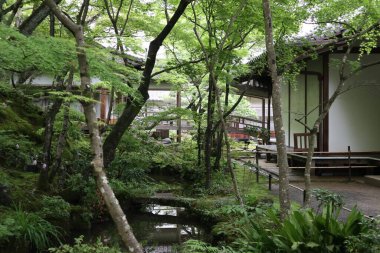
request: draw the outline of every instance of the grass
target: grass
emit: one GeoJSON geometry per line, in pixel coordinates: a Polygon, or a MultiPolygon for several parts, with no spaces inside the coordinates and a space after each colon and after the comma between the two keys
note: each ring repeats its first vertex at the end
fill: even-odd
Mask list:
{"type": "Polygon", "coordinates": [[[8,219],[13,222],[13,226],[15,229],[15,233],[17,241],[24,243],[26,245],[30,244],[38,250],[46,249],[54,241],[60,242],[59,238],[62,236],[58,228],[36,214],[26,212],[19,208],[16,208],[16,210],[12,212],[8,213],[8,219]]]}
{"type": "Polygon", "coordinates": [[[278,203],[278,199],[268,190],[268,178],[261,175],[259,175],[259,182],[256,181],[256,174],[252,171],[246,166],[240,165],[236,165],[235,172],[240,192],[246,205],[254,206],[260,202],[269,202],[274,204],[278,203]]]}

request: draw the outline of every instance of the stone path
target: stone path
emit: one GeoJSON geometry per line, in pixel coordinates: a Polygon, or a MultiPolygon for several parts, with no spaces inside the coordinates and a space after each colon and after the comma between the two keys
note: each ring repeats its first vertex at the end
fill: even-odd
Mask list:
{"type": "MultiPolygon", "coordinates": [[[[347,177],[327,177],[329,176],[320,177],[312,177],[312,188],[326,189],[341,195],[344,199],[344,206],[350,209],[354,208],[355,206],[366,215],[374,217],[380,215],[380,187],[365,184],[363,177],[354,177],[353,181],[349,182],[347,177]]],[[[290,172],[290,183],[295,186],[303,189],[304,187],[302,171],[290,172]]],[[[261,168],[275,175],[278,175],[278,167],[273,163],[267,163],[264,159],[260,159],[259,162],[261,168]]],[[[300,190],[290,187],[290,198],[302,205],[303,198],[303,194],[300,190]]],[[[272,184],[272,193],[278,196],[278,184],[272,184]]],[[[341,218],[345,218],[348,214],[347,210],[342,212],[341,218]]],[[[314,200],[313,207],[317,207],[317,202],[314,200]]]]}

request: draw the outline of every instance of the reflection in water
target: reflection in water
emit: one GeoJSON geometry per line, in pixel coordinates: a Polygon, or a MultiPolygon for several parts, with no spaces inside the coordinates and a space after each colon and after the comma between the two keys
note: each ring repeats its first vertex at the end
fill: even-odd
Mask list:
{"type": "MultiPolygon", "coordinates": [[[[144,247],[147,253],[162,253],[177,252],[177,246],[190,239],[206,240],[206,235],[205,231],[197,221],[188,218],[185,208],[155,205],[147,205],[141,213],[128,214],[128,219],[135,235],[137,239],[144,247]]],[[[94,226],[86,237],[91,241],[94,241],[100,237],[102,241],[110,245],[119,244],[122,248],[122,243],[120,238],[113,223],[110,221],[109,223],[96,226],[94,226]]]]}
{"type": "Polygon", "coordinates": [[[204,230],[202,229],[193,221],[186,219],[186,209],[179,207],[175,207],[155,205],[148,205],[145,209],[145,213],[131,217],[131,225],[133,228],[136,236],[139,241],[146,245],[145,249],[149,252],[176,252],[174,245],[178,245],[189,239],[203,239],[204,230]]]}

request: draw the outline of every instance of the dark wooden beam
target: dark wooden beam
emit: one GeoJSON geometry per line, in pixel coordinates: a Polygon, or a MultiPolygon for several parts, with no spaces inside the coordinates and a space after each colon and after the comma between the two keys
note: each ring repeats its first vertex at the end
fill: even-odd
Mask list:
{"type": "MultiPolygon", "coordinates": [[[[323,90],[322,97],[322,104],[326,103],[328,101],[329,97],[329,53],[325,53],[327,54],[324,54],[322,59],[323,61],[323,85],[322,92],[323,90]]],[[[326,151],[325,152],[329,151],[329,115],[328,113],[324,119],[323,118],[322,129],[323,133],[322,134],[322,151],[326,151]]]]}

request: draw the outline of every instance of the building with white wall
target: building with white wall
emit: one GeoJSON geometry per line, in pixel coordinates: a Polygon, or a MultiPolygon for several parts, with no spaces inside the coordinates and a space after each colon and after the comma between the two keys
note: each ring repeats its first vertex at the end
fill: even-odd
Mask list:
{"type": "MultiPolygon", "coordinates": [[[[346,91],[339,95],[319,127],[318,138],[316,145],[317,151],[332,152],[346,152],[350,145],[352,152],[361,152],[380,151],[380,131],[377,130],[380,123],[380,64],[362,70],[345,82],[346,91]]],[[[282,97],[282,113],[287,146],[294,147],[294,134],[308,132],[304,124],[311,127],[317,118],[324,102],[328,100],[334,92],[339,82],[339,65],[345,52],[345,47],[339,47],[332,51],[321,52],[316,59],[306,61],[306,66],[296,78],[295,84],[283,80],[281,93],[282,97]]],[[[260,91],[255,95],[263,94],[263,98],[270,98],[270,80],[264,78],[265,74],[259,77],[253,76],[246,83],[255,83],[255,77],[261,85],[253,85],[250,89],[250,93],[255,94],[255,88],[267,88],[267,94],[260,91]]],[[[366,64],[380,61],[379,50],[375,49],[370,55],[363,55],[359,64],[366,64]]],[[[354,60],[358,58],[358,51],[356,47],[351,54],[349,59],[354,60]]]]}

